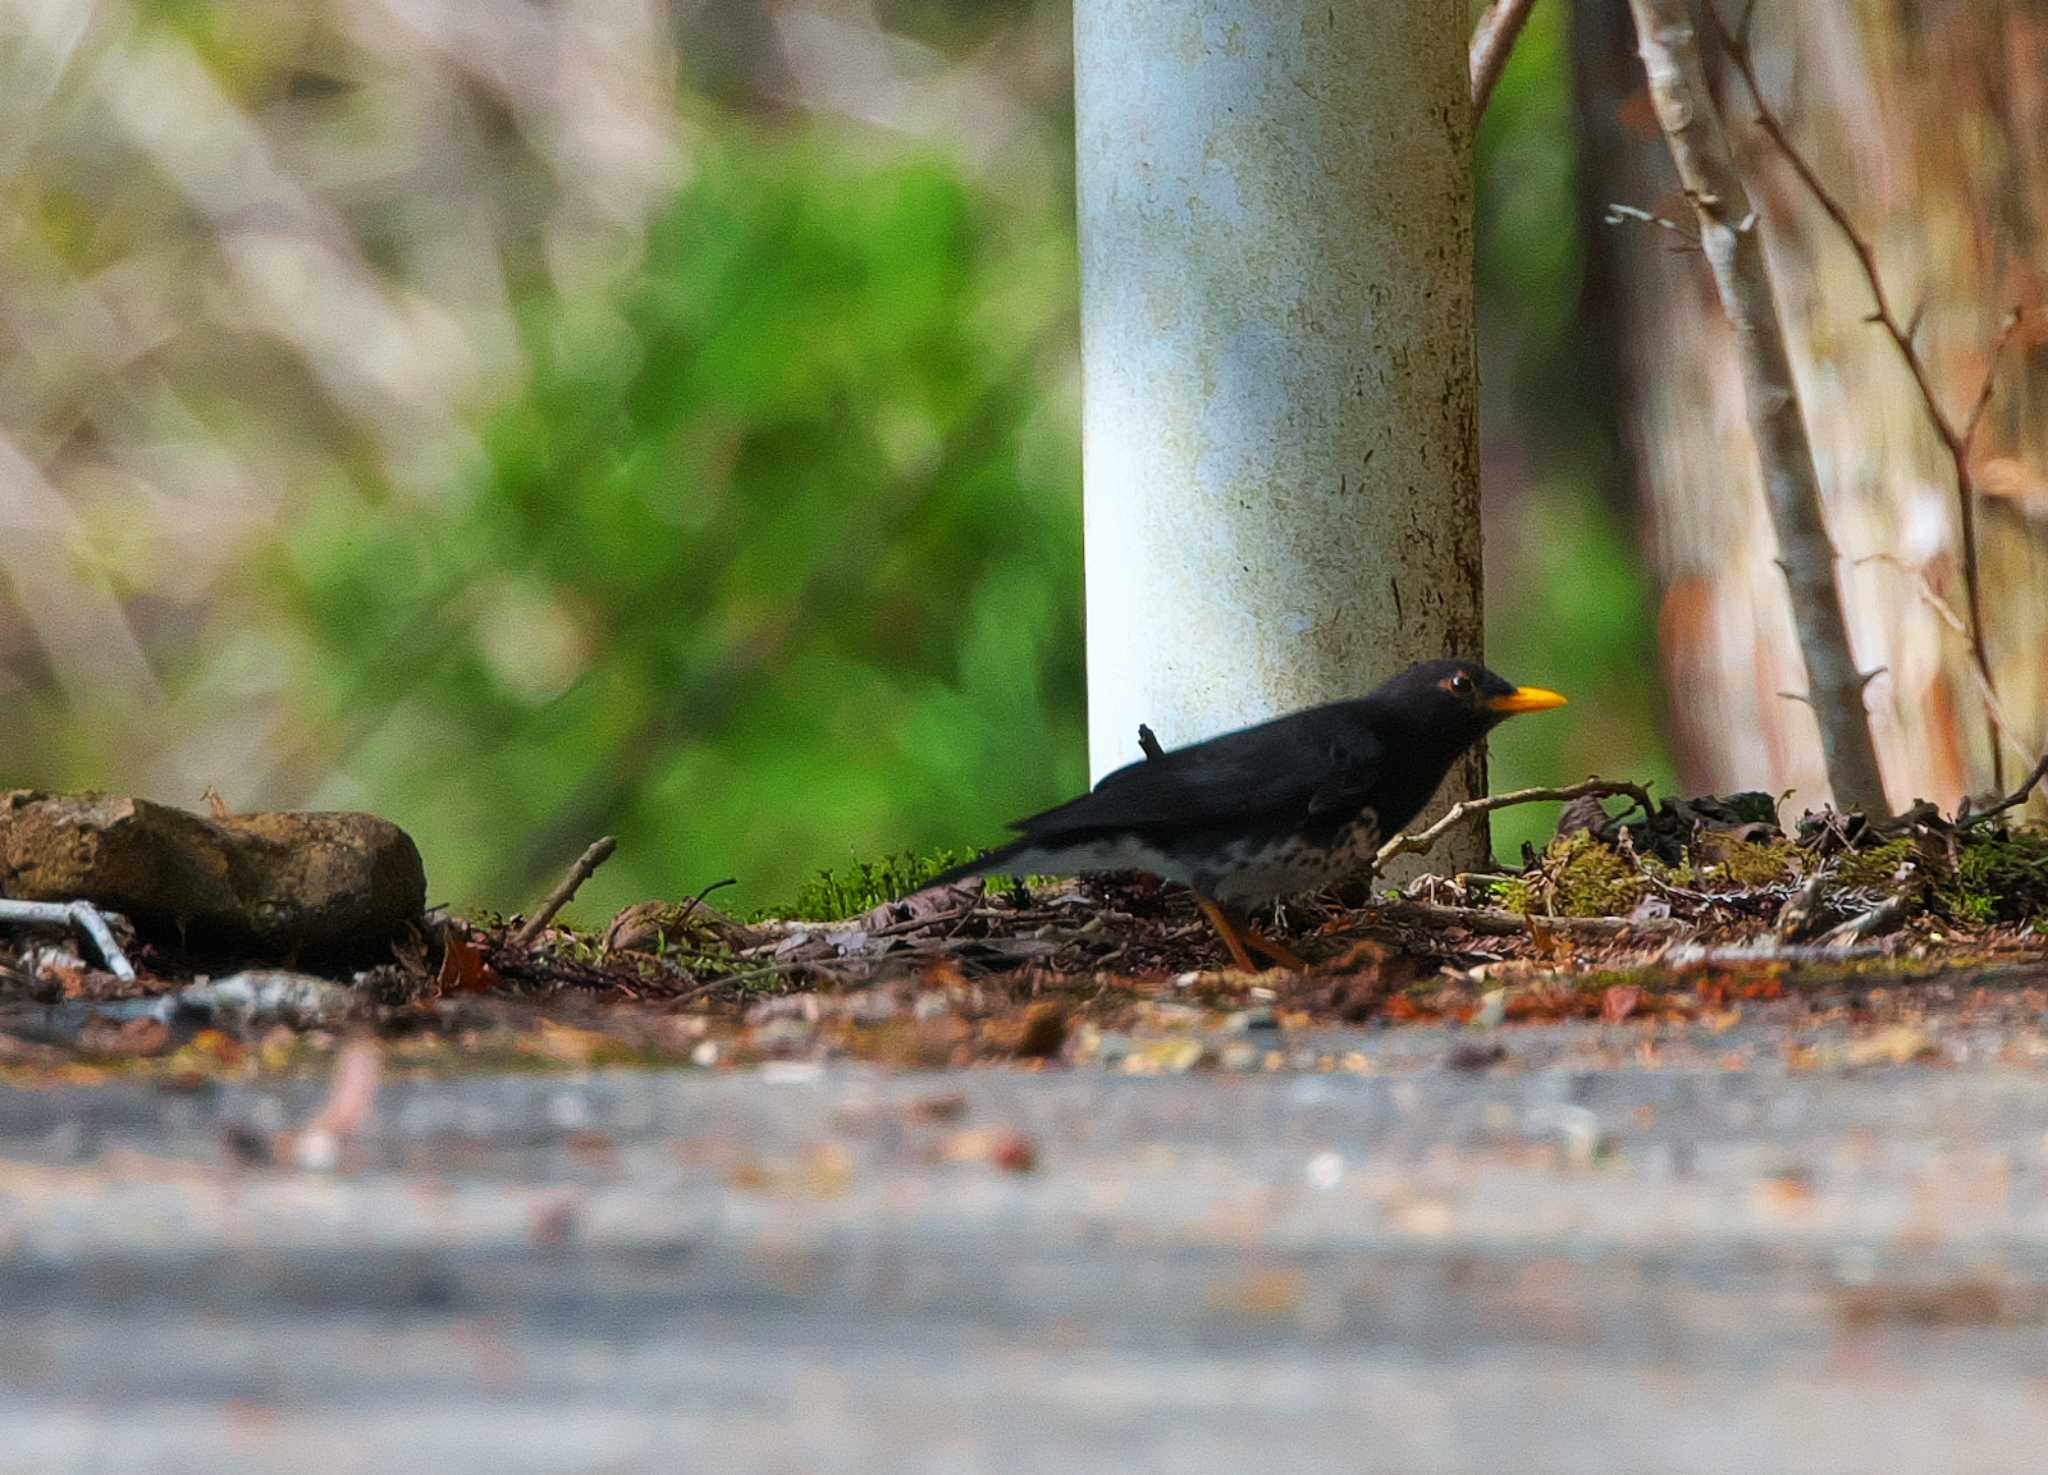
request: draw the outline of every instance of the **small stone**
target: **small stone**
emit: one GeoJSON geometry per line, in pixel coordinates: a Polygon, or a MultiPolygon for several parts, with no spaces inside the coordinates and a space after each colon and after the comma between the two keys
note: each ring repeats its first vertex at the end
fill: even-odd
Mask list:
{"type": "Polygon", "coordinates": [[[144,800],[95,793],[63,794],[19,790],[0,794],[0,893],[23,900],[84,901],[128,915],[142,936],[226,947],[245,956],[360,955],[382,960],[397,929],[418,922],[425,909],[426,880],[418,850],[406,832],[375,816],[358,813],[270,812],[207,818],[144,800]]]}
{"type": "Polygon", "coordinates": [[[810,1044],[815,1032],[810,1025],[799,1019],[785,1017],[770,1020],[754,1028],[752,1032],[753,1043],[761,1050],[772,1053],[798,1050],[810,1044]]]}
{"type": "Polygon", "coordinates": [[[1174,1074],[1187,1072],[1200,1063],[1207,1052],[1201,1041],[1192,1037],[1180,1037],[1146,1045],[1134,1051],[1123,1063],[1124,1072],[1131,1074],[1174,1074]]]}
{"type": "Polygon", "coordinates": [[[1279,1028],[1279,1020],[1274,1008],[1260,1006],[1234,1012],[1225,1019],[1223,1026],[1224,1032],[1243,1033],[1262,1030],[1273,1030],[1279,1028]]]}
{"type": "Polygon", "coordinates": [[[1259,1068],[1263,1053],[1259,1047],[1243,1041],[1237,1041],[1224,1046],[1219,1055],[1219,1065],[1226,1070],[1236,1072],[1249,1072],[1259,1068]]]}

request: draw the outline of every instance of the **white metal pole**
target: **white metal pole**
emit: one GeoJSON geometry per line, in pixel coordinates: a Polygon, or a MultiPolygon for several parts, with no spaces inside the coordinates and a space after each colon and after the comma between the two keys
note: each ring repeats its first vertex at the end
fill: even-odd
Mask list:
{"type": "Polygon", "coordinates": [[[1477,495],[1470,120],[1465,0],[1076,0],[1078,180],[1083,316],[1085,517],[1091,765],[1098,775],[1137,757],[1136,725],[1147,721],[1169,748],[1280,712],[1361,693],[1417,658],[1481,654],[1480,553],[1477,495]]]}

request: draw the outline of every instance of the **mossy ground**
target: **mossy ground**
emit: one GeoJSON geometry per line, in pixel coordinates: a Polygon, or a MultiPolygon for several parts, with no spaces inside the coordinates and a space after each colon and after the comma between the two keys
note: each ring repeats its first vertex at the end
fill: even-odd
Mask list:
{"type": "MultiPolygon", "coordinates": [[[[975,858],[969,853],[946,849],[922,855],[906,851],[854,862],[844,870],[824,869],[802,885],[794,899],[785,905],[761,909],[754,917],[817,922],[840,921],[860,916],[885,903],[898,900],[930,885],[936,877],[975,858]]],[[[986,877],[986,889],[994,894],[1014,890],[1020,883],[1028,886],[1045,884],[1052,878],[1038,877],[1019,878],[993,874],[986,877]]]]}
{"type": "Polygon", "coordinates": [[[1722,835],[1705,836],[1690,863],[1675,867],[1628,853],[1583,831],[1557,838],[1525,873],[1497,884],[1495,900],[1505,908],[1539,916],[1627,916],[1645,899],[1670,886],[1714,892],[1795,886],[1819,872],[1831,890],[1886,894],[1902,887],[1925,886],[1927,904],[1939,915],[1958,924],[2048,922],[2048,830],[1983,828],[1952,833],[1942,845],[1901,838],[1827,856],[1787,838],[1745,839],[1722,835]]]}
{"type": "Polygon", "coordinates": [[[2031,922],[2039,927],[2048,922],[2048,830],[2019,829],[2007,832],[1971,832],[1960,842],[1952,871],[1934,886],[1934,901],[1948,915],[1964,923],[2031,922]]]}

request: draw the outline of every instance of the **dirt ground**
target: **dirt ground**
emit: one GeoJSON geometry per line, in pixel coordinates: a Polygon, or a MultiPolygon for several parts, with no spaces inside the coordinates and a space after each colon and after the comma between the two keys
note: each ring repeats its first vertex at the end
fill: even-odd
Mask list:
{"type": "Polygon", "coordinates": [[[2048,943],[2030,885],[2048,885],[2048,846],[1930,826],[1906,837],[1757,834],[1738,814],[1658,859],[1659,834],[1564,839],[1509,876],[1426,881],[1402,897],[1335,892],[1262,919],[1317,964],[1312,973],[1231,971],[1185,895],[1135,876],[882,897],[833,920],[726,917],[700,899],[630,909],[599,932],[516,918],[430,916],[367,965],[204,955],[113,919],[106,945],[69,918],[0,936],[0,1471],[242,1471],[1169,1471],[2000,1472],[2038,1469],[2048,1412],[2048,943]]]}

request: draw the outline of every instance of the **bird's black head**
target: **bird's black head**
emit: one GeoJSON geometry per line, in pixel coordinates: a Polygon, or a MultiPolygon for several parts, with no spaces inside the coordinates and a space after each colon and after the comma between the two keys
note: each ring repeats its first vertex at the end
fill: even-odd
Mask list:
{"type": "Polygon", "coordinates": [[[1508,716],[1566,705],[1565,697],[1541,688],[1518,687],[1477,662],[1465,660],[1440,660],[1417,663],[1379,687],[1366,698],[1383,724],[1408,740],[1456,757],[1508,716]]]}

